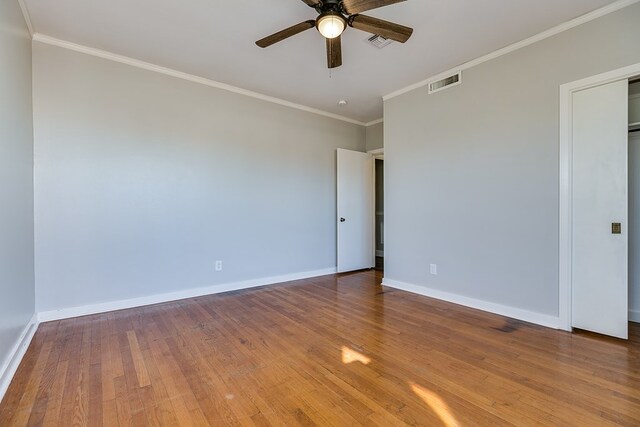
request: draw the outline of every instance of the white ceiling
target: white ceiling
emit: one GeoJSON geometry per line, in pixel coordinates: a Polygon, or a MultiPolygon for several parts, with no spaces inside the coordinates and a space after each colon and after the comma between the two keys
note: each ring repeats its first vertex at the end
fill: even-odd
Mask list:
{"type": "Polygon", "coordinates": [[[381,50],[364,43],[369,34],[350,28],[343,34],[343,66],[330,72],[327,68],[324,39],[312,29],[266,49],[257,48],[255,41],[283,28],[316,17],[316,12],[298,0],[25,0],[35,32],[159,65],[348,117],[365,123],[382,117],[382,96],[478,57],[538,33],[613,2],[609,0],[414,0],[370,11],[366,14],[413,27],[415,33],[406,44],[395,43],[381,50]],[[347,107],[337,107],[338,99],[348,99],[347,107]]]}

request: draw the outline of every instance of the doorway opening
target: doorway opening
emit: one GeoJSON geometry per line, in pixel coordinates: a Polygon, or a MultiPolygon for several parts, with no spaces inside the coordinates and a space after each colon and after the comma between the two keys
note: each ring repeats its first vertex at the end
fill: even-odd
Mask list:
{"type": "Polygon", "coordinates": [[[341,273],[372,268],[375,266],[375,218],[374,214],[375,204],[375,169],[374,158],[372,154],[338,148],[337,153],[337,216],[336,220],[337,236],[337,272],[341,273]]]}
{"type": "Polygon", "coordinates": [[[337,272],[341,273],[372,268],[381,271],[384,267],[384,157],[383,149],[372,150],[365,153],[343,149],[337,149],[337,158],[337,272]]]}
{"type": "Polygon", "coordinates": [[[640,175],[640,83],[638,79],[640,63],[624,68],[563,85],[560,91],[560,263],[559,328],[571,331],[575,328],[626,339],[628,335],[629,321],[640,322],[640,175]]]}
{"type": "Polygon", "coordinates": [[[384,161],[383,155],[375,158],[375,241],[375,269],[379,271],[384,271],[384,161]]]}

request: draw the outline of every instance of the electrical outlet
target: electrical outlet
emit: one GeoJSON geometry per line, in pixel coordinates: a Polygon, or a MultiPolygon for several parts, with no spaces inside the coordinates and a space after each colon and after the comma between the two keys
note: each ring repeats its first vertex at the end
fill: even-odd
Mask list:
{"type": "Polygon", "coordinates": [[[437,265],[435,264],[430,264],[430,274],[433,275],[437,275],[437,265]]]}
{"type": "Polygon", "coordinates": [[[223,270],[223,265],[221,260],[217,260],[215,263],[215,271],[218,272],[223,270]]]}

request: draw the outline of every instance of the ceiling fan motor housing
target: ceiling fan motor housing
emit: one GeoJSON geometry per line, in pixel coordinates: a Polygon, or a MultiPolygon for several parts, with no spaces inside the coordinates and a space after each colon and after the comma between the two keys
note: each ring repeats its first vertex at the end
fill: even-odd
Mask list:
{"type": "Polygon", "coordinates": [[[342,0],[326,0],[321,2],[319,6],[316,8],[320,13],[324,12],[331,11],[341,12],[343,9],[342,4],[342,0]]]}

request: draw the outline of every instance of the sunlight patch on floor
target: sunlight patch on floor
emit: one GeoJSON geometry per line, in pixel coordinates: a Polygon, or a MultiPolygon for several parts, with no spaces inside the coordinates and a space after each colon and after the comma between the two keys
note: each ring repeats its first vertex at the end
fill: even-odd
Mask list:
{"type": "Polygon", "coordinates": [[[409,384],[414,393],[422,399],[441,420],[446,427],[455,427],[460,425],[452,413],[449,407],[443,399],[435,393],[425,388],[414,383],[410,382],[409,384]]]}
{"type": "Polygon", "coordinates": [[[347,347],[343,345],[342,350],[342,362],[345,364],[349,364],[355,362],[359,362],[365,365],[367,365],[371,362],[370,358],[357,351],[347,347]]]}

